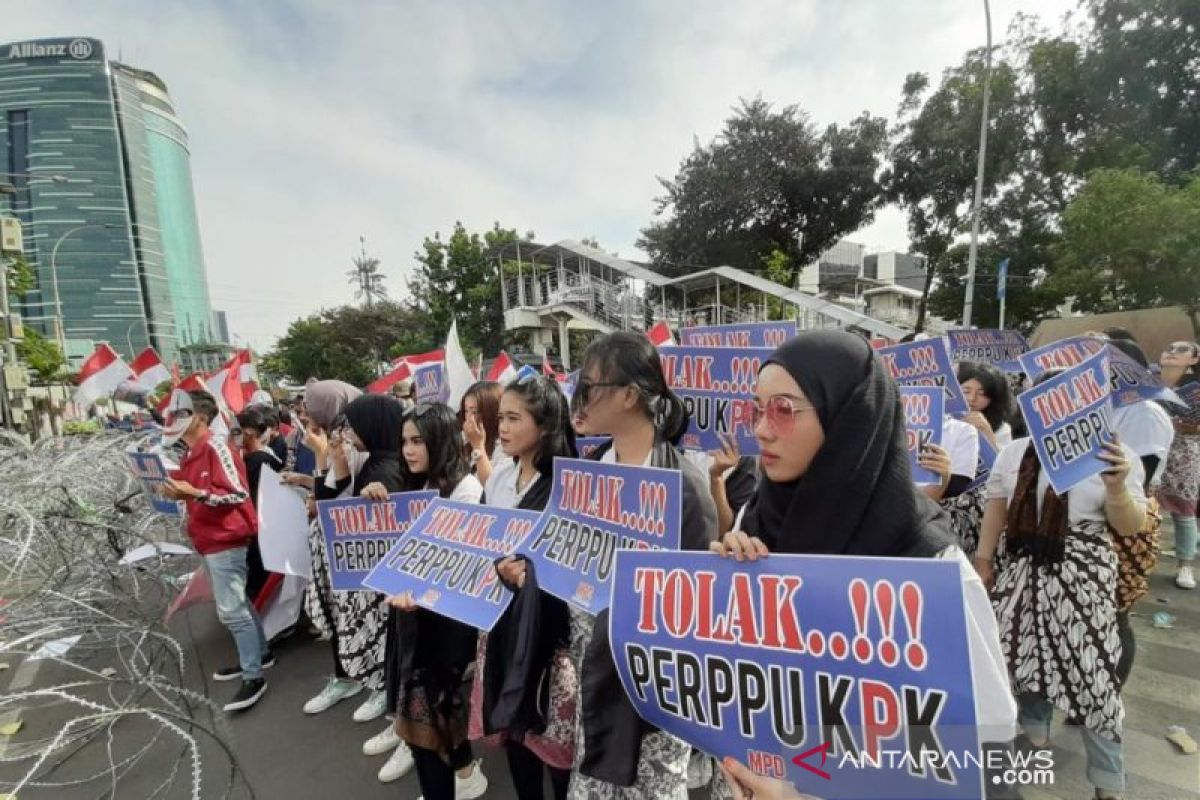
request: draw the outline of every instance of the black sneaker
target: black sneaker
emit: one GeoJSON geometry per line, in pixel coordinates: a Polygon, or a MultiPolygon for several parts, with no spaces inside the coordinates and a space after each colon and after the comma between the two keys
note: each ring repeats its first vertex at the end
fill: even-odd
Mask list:
{"type": "Polygon", "coordinates": [[[224,711],[228,712],[246,709],[256,704],[266,691],[267,685],[265,679],[244,681],[232,700],[224,706],[224,711]]]}
{"type": "MultiPolygon", "coordinates": [[[[220,682],[225,682],[235,680],[242,676],[242,671],[239,665],[220,669],[216,671],[212,674],[212,680],[220,682]]],[[[276,663],[275,657],[272,651],[268,650],[264,656],[261,666],[265,669],[273,667],[276,663]]]]}

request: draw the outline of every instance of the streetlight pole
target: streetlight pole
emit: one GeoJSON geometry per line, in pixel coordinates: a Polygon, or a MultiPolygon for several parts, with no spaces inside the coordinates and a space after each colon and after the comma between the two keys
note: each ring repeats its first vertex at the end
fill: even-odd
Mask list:
{"type": "Polygon", "coordinates": [[[970,328],[972,321],[973,301],[980,221],[980,215],[987,142],[991,71],[992,67],[992,31],[989,0],[984,0],[986,28],[986,41],[984,87],[980,133],[980,144],[978,157],[972,214],[972,226],[969,250],[966,290],[963,309],[963,328],[970,328]]]}
{"type": "Polygon", "coordinates": [[[91,227],[101,227],[107,229],[117,228],[117,225],[109,224],[86,223],[69,229],[58,238],[52,249],[50,263],[52,284],[54,296],[56,340],[60,349],[65,356],[66,352],[63,325],[63,320],[56,262],[58,249],[69,236],[81,230],[91,227]]]}

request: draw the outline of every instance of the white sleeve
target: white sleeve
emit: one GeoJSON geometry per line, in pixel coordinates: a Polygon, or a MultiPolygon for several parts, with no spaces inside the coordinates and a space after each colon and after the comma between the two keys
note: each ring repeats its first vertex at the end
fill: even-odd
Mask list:
{"type": "Polygon", "coordinates": [[[986,487],[985,496],[987,500],[998,499],[1010,500],[1015,490],[1020,464],[1029,442],[1029,438],[1021,438],[1004,447],[997,456],[993,465],[986,487]]]}
{"type": "Polygon", "coordinates": [[[1145,480],[1145,473],[1143,464],[1135,452],[1130,447],[1122,445],[1126,458],[1130,464],[1130,470],[1126,478],[1126,486],[1134,502],[1144,509],[1147,504],[1147,499],[1143,488],[1145,480]]]}
{"type": "Polygon", "coordinates": [[[951,461],[951,474],[974,478],[977,470],[979,454],[978,432],[973,426],[947,416],[943,431],[943,447],[948,451],[951,461]]]}
{"type": "Polygon", "coordinates": [[[1003,448],[1012,443],[1013,439],[1012,429],[1008,422],[1004,422],[994,432],[999,447],[1003,448]]]}
{"type": "Polygon", "coordinates": [[[478,503],[483,495],[483,487],[475,476],[469,474],[461,480],[448,499],[453,501],[467,503],[478,503]]]}

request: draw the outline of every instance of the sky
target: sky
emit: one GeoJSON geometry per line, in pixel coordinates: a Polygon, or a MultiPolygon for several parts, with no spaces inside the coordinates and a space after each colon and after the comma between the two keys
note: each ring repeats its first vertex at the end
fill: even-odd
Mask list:
{"type": "MultiPolygon", "coordinates": [[[[87,35],[104,41],[110,57],[156,73],[165,81],[190,138],[193,177],[213,307],[227,311],[236,340],[267,351],[295,318],[354,300],[345,274],[363,236],[369,253],[380,259],[392,297],[404,297],[414,254],[426,236],[451,230],[456,220],[478,232],[497,222],[546,242],[595,236],[605,250],[640,259],[635,241],[653,216],[659,176],[672,177],[696,140],[711,141],[740,98],[760,96],[778,106],[798,104],[818,127],[847,123],[863,111],[894,118],[904,77],[914,71],[937,76],[984,40],[983,4],[977,0],[725,0],[608,0],[602,3],[526,0],[435,2],[283,0],[5,0],[3,41],[87,35]]],[[[1036,14],[1053,29],[1076,0],[992,0],[994,37],[1000,43],[1016,13],[1036,14]]],[[[889,207],[872,224],[849,237],[873,251],[907,249],[904,214],[889,207]]]]}

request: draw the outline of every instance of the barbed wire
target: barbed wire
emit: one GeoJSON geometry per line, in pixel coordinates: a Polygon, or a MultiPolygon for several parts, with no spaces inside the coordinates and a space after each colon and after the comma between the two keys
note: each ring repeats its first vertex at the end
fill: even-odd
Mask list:
{"type": "Polygon", "coordinates": [[[14,795],[40,790],[56,798],[66,792],[116,798],[123,781],[136,773],[139,782],[161,779],[145,796],[228,797],[239,784],[253,797],[230,744],[231,733],[217,707],[203,695],[184,686],[188,660],[184,645],[170,634],[165,611],[198,564],[195,557],[166,556],[162,552],[131,565],[119,563],[132,548],[159,542],[186,543],[177,521],[153,511],[127,464],[124,451],[142,437],[112,432],[41,440],[33,444],[0,430],[0,651],[0,662],[13,662],[0,676],[12,676],[0,697],[0,722],[27,722],[45,735],[0,737],[0,789],[14,795]]]}

